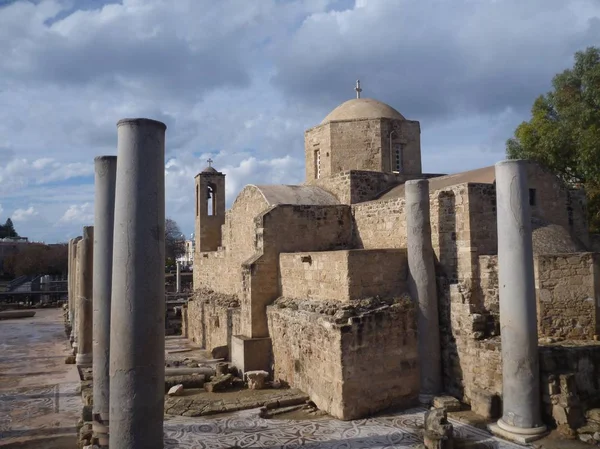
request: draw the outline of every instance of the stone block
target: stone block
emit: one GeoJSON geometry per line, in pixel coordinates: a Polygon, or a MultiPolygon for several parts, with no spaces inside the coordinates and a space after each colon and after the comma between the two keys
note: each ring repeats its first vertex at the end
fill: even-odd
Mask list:
{"type": "Polygon", "coordinates": [[[182,395],[184,391],[184,387],[181,383],[170,388],[167,394],[170,396],[178,396],[182,395]]]}
{"type": "Polygon", "coordinates": [[[248,371],[245,373],[248,383],[248,388],[252,390],[259,390],[265,388],[265,381],[268,376],[268,372],[260,370],[256,371],[248,371]]]}
{"type": "Polygon", "coordinates": [[[496,419],[500,417],[501,413],[501,398],[496,394],[477,388],[473,388],[471,391],[471,408],[473,412],[487,419],[496,419]]]}
{"type": "Polygon", "coordinates": [[[451,396],[436,396],[433,400],[433,408],[444,408],[447,412],[460,411],[461,409],[461,404],[459,400],[451,396]]]}
{"type": "Polygon", "coordinates": [[[214,359],[224,359],[226,360],[229,356],[229,349],[227,345],[223,345],[225,346],[218,346],[214,348],[211,350],[211,354],[214,359]]]}
{"type": "Polygon", "coordinates": [[[233,379],[233,375],[228,374],[221,376],[216,376],[209,382],[204,385],[205,390],[208,392],[214,392],[223,391],[230,387],[232,384],[233,379]]]}
{"type": "Polygon", "coordinates": [[[270,372],[271,368],[272,350],[272,346],[271,338],[267,337],[261,338],[250,338],[242,335],[232,336],[232,364],[243,374],[249,371],[253,371],[260,370],[270,372]]]}

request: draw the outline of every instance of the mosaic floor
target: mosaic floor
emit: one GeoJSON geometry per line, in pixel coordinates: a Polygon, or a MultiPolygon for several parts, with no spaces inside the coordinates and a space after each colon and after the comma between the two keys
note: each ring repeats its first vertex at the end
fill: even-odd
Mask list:
{"type": "MultiPolygon", "coordinates": [[[[68,352],[68,345],[63,331],[60,310],[39,311],[33,319],[4,321],[0,327],[0,447],[16,442],[40,443],[35,448],[66,449],[74,446],[75,431],[74,427],[81,412],[81,399],[77,391],[79,383],[75,367],[64,363],[64,357],[68,352]]],[[[165,420],[165,449],[190,449],[275,448],[374,449],[413,448],[422,443],[419,428],[422,424],[424,408],[388,416],[347,422],[332,419],[290,420],[262,419],[255,408],[215,418],[172,417],[165,420]]],[[[494,438],[487,433],[468,425],[453,421],[456,437],[461,441],[461,448],[514,449],[520,447],[494,438]]]]}
{"type": "MultiPolygon", "coordinates": [[[[418,429],[422,425],[424,409],[414,409],[409,411],[388,416],[347,422],[329,419],[289,421],[259,418],[256,409],[240,412],[226,418],[193,418],[175,417],[165,421],[165,449],[185,448],[196,449],[266,448],[273,449],[281,448],[290,449],[296,448],[325,449],[380,449],[413,448],[422,443],[418,429]]],[[[488,449],[517,449],[519,446],[500,440],[481,430],[459,422],[453,421],[455,437],[461,440],[461,447],[488,449]]]]}
{"type": "Polygon", "coordinates": [[[0,323],[0,447],[10,446],[20,443],[36,448],[35,443],[45,448],[67,448],[66,444],[76,442],[76,424],[81,412],[82,405],[81,397],[78,393],[79,382],[77,372],[74,365],[65,365],[64,360],[69,351],[60,310],[45,309],[37,311],[34,317],[23,319],[5,320],[0,323]]]}

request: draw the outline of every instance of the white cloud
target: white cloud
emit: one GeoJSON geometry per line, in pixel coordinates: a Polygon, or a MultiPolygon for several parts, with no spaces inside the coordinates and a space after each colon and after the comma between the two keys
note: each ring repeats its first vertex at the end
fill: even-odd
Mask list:
{"type": "Polygon", "coordinates": [[[93,206],[90,202],[86,202],[78,205],[70,205],[58,221],[58,223],[63,223],[77,225],[92,225],[94,220],[94,213],[93,206]]]}
{"type": "Polygon", "coordinates": [[[4,210],[1,204],[0,205],[0,216],[1,216],[4,210]]]}
{"type": "Polygon", "coordinates": [[[28,207],[30,208],[24,209],[17,209],[12,213],[11,219],[15,222],[23,222],[30,221],[34,217],[38,216],[38,211],[32,206],[28,207]]]}
{"type": "Polygon", "coordinates": [[[212,156],[216,168],[226,173],[228,205],[246,183],[295,183],[304,181],[304,130],[316,124],[339,103],[352,97],[355,78],[362,78],[364,94],[385,101],[410,118],[421,121],[424,171],[455,171],[490,164],[503,157],[504,143],[518,123],[526,118],[533,98],[548,88],[553,74],[572,65],[573,52],[600,42],[600,5],[594,0],[455,0],[392,1],[382,0],[263,0],[255,2],[244,0],[125,0],[106,5],[97,0],[82,2],[49,0],[15,2],[0,8],[0,168],[0,189],[4,211],[35,209],[37,219],[20,222],[18,232],[36,239],[62,241],[81,233],[81,226],[93,222],[93,157],[116,152],[116,122],[123,117],[146,116],[167,123],[166,210],[188,235],[193,229],[194,177],[212,156]]]}

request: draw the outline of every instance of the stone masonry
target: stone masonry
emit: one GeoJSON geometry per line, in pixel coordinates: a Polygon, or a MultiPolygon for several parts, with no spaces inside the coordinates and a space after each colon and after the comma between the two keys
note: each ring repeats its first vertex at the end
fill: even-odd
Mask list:
{"type": "MultiPolygon", "coordinates": [[[[207,232],[196,232],[196,253],[194,257],[194,297],[187,310],[189,337],[209,350],[227,345],[230,353],[242,343],[247,351],[255,343],[257,359],[273,377],[305,391],[320,408],[342,418],[365,416],[389,406],[404,406],[419,396],[419,360],[415,313],[410,308],[395,306],[397,298],[409,298],[406,277],[407,226],[405,181],[428,178],[431,237],[436,277],[442,365],[442,389],[485,416],[498,419],[503,390],[499,310],[497,203],[494,166],[451,175],[422,173],[419,122],[407,120],[390,106],[370,99],[355,99],[343,104],[305,134],[306,179],[304,185],[245,186],[227,212],[212,206],[223,223],[207,232]],[[353,314],[358,304],[366,300],[383,301],[387,306],[353,314]],[[391,396],[383,398],[376,389],[385,387],[391,396]]],[[[532,230],[539,335],[567,345],[572,340],[593,342],[598,334],[597,255],[590,252],[583,191],[567,186],[538,164],[527,163],[526,171],[532,230]]],[[[210,166],[196,176],[196,186],[214,185],[218,196],[226,187],[216,168],[210,166]]],[[[197,229],[210,218],[208,209],[199,204],[196,211],[197,229]]],[[[577,372],[589,364],[595,367],[597,358],[587,356],[577,372]]],[[[214,201],[197,193],[198,202],[214,201]]]]}

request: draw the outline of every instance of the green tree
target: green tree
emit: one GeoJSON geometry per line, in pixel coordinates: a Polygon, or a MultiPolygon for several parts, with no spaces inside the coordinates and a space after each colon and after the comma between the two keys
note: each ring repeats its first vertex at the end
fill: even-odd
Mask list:
{"type": "Polygon", "coordinates": [[[535,100],[530,121],[521,123],[516,129],[514,137],[508,140],[506,152],[508,157],[534,160],[552,171],[569,186],[584,185],[588,200],[588,216],[591,232],[600,232],[600,48],[590,47],[585,50],[576,53],[574,66],[555,76],[552,81],[553,90],[535,100]]]}
{"type": "Polygon", "coordinates": [[[12,220],[8,218],[5,223],[4,225],[0,225],[0,238],[9,237],[19,237],[14,227],[12,220]]]}
{"type": "Polygon", "coordinates": [[[173,219],[167,218],[165,225],[165,255],[167,268],[175,264],[176,259],[185,254],[185,238],[178,225],[173,219]]]}

